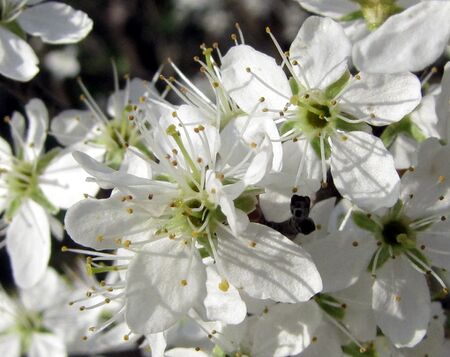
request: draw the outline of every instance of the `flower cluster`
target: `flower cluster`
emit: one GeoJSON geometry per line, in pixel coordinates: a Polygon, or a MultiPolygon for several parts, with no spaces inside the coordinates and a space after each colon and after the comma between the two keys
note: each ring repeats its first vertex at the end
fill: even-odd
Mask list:
{"type": "MultiPolygon", "coordinates": [[[[450,154],[448,121],[450,117],[450,62],[443,66],[441,83],[427,83],[439,68],[427,69],[442,53],[450,38],[450,1],[344,0],[297,1],[306,9],[317,14],[307,18],[287,51],[268,27],[264,30],[278,55],[274,58],[246,44],[239,24],[233,46],[224,54],[218,44],[201,46],[202,56],[194,58],[211,91],[203,92],[170,58],[167,64],[175,75],[167,77],[161,68],[150,82],[126,77],[125,89],[120,89],[115,73],[115,90],[108,101],[106,115],[82,83],[84,110],[69,109],[60,113],[48,125],[48,113],[42,101],[34,98],[26,106],[27,122],[20,112],[7,118],[14,147],[0,139],[0,222],[15,281],[20,288],[18,299],[0,290],[0,350],[11,356],[80,353],[130,347],[136,341],[152,356],[273,356],[330,357],[447,356],[450,351],[444,329],[446,318],[441,302],[449,292],[450,248],[450,154]],[[85,255],[85,275],[71,283],[64,282],[48,265],[50,254],[50,232],[61,239],[64,229],[56,217],[60,209],[67,209],[63,225],[73,242],[62,247],[62,251],[85,255]],[[44,152],[48,131],[63,147],[44,152]],[[159,93],[158,80],[167,87],[159,93]],[[421,80],[414,72],[425,71],[421,80]]],[[[21,28],[55,44],[63,40],[41,29],[45,21],[32,22],[43,6],[53,10],[67,7],[50,3],[3,1],[1,25],[17,20],[21,28]]],[[[72,19],[57,35],[77,41],[89,31],[90,20],[69,8],[64,15],[72,19]],[[79,31],[69,36],[72,23],[79,31]]],[[[15,62],[15,70],[25,75],[15,62]]]]}

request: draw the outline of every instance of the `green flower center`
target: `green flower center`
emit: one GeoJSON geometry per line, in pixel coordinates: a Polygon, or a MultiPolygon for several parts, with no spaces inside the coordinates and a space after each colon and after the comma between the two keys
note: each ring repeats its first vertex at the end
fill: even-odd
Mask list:
{"type": "Polygon", "coordinates": [[[384,224],[382,231],[382,235],[384,243],[390,245],[394,247],[399,247],[408,240],[411,241],[415,241],[414,235],[410,228],[401,220],[390,220],[384,224]]]}
{"type": "Polygon", "coordinates": [[[343,21],[351,21],[360,18],[364,19],[369,30],[371,31],[375,30],[387,20],[391,16],[402,11],[404,9],[396,4],[396,0],[352,0],[360,5],[360,10],[349,14],[340,19],[343,21]]]}
{"type": "Polygon", "coordinates": [[[11,171],[7,173],[6,181],[10,191],[14,196],[24,197],[29,195],[38,188],[38,178],[39,174],[37,171],[37,166],[30,162],[23,161],[19,161],[15,163],[11,171]]]}

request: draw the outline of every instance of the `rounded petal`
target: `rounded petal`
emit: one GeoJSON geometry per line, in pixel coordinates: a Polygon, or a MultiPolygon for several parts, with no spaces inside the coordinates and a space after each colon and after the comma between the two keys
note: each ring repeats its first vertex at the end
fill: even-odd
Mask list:
{"type": "Polygon", "coordinates": [[[367,118],[367,123],[378,126],[387,125],[400,120],[415,109],[419,104],[421,100],[421,84],[418,78],[411,73],[405,72],[406,73],[386,74],[381,74],[359,73],[359,80],[355,80],[345,88],[343,93],[339,97],[342,102],[339,106],[341,111],[348,113],[358,118],[367,118]]]}
{"type": "Polygon", "coordinates": [[[217,252],[220,266],[227,279],[236,287],[254,298],[265,299],[269,298],[277,301],[294,303],[308,300],[316,293],[322,289],[322,283],[318,272],[308,253],[300,247],[273,229],[256,223],[250,223],[246,231],[237,237],[231,236],[228,232],[222,231],[216,232],[219,236],[217,252]]]}
{"type": "Polygon", "coordinates": [[[252,329],[254,334],[252,351],[252,356],[272,356],[276,357],[296,355],[306,349],[313,341],[317,329],[322,321],[322,312],[316,303],[312,301],[311,302],[292,304],[278,304],[270,307],[264,317],[258,320],[252,329]]]}
{"type": "Polygon", "coordinates": [[[431,316],[431,305],[429,289],[426,282],[425,276],[414,269],[405,257],[400,256],[395,259],[389,259],[382,267],[377,270],[377,276],[373,286],[373,298],[372,305],[377,323],[385,335],[388,336],[396,347],[413,347],[421,341],[426,333],[431,316]]]}
{"type": "Polygon", "coordinates": [[[100,250],[105,249],[113,249],[118,248],[115,240],[141,230],[151,216],[143,210],[138,210],[133,205],[133,211],[129,211],[130,206],[127,201],[122,201],[118,196],[114,196],[108,199],[92,199],[88,198],[77,203],[68,210],[65,217],[65,227],[70,237],[79,244],[100,250]]]}
{"type": "Polygon", "coordinates": [[[262,96],[266,99],[260,106],[261,110],[265,107],[281,110],[289,101],[292,94],[288,80],[282,68],[276,64],[275,59],[260,52],[247,45],[239,45],[231,48],[225,55],[222,60],[222,65],[221,69],[223,85],[231,97],[239,106],[243,110],[248,114],[254,111],[262,96]]]}
{"type": "Polygon", "coordinates": [[[356,67],[360,70],[373,73],[393,73],[405,71],[420,71],[435,61],[443,52],[450,38],[450,3],[445,1],[424,1],[407,9],[399,14],[392,16],[376,30],[364,39],[355,44],[353,48],[353,60],[356,67]]]}
{"type": "Polygon", "coordinates": [[[27,200],[21,204],[21,206],[15,215],[7,231],[6,237],[7,241],[7,250],[11,260],[14,279],[18,286],[22,288],[30,287],[37,283],[45,273],[48,263],[50,255],[50,230],[47,215],[43,208],[31,200],[27,200]]]}
{"type": "Polygon", "coordinates": [[[357,4],[351,1],[347,0],[295,0],[303,7],[310,12],[325,16],[334,18],[338,19],[347,14],[357,11],[359,8],[357,4]]]}
{"type": "Polygon", "coordinates": [[[344,31],[341,25],[329,18],[324,18],[315,16],[311,16],[305,20],[297,36],[291,46],[289,52],[291,61],[295,60],[299,62],[299,66],[293,66],[296,70],[296,74],[303,86],[309,89],[319,89],[323,90],[338,80],[344,74],[347,69],[347,63],[351,53],[351,44],[344,31]]]}
{"type": "Polygon", "coordinates": [[[46,106],[40,99],[35,98],[32,99],[26,104],[25,109],[28,120],[28,128],[25,143],[25,157],[31,161],[36,159],[40,155],[43,150],[45,141],[47,136],[48,122],[48,112],[46,106]]]}
{"type": "Polygon", "coordinates": [[[52,119],[51,126],[51,132],[62,145],[67,146],[72,145],[84,141],[95,128],[97,122],[90,111],[74,110],[67,110],[60,113],[52,119]]]}
{"type": "Polygon", "coordinates": [[[322,278],[324,292],[335,292],[346,288],[355,283],[363,272],[368,266],[371,258],[376,249],[376,241],[371,236],[367,235],[362,236],[360,232],[350,230],[351,231],[337,231],[322,239],[315,240],[303,246],[311,255],[315,263],[322,278]]]}
{"type": "Polygon", "coordinates": [[[0,73],[6,77],[19,81],[24,82],[28,81],[34,77],[39,71],[37,65],[39,61],[33,50],[26,42],[16,35],[0,27],[0,73]]]}
{"type": "Polygon", "coordinates": [[[338,134],[332,138],[331,171],[334,181],[336,187],[343,196],[351,200],[358,206],[369,211],[377,209],[381,207],[390,207],[395,204],[399,196],[400,180],[395,168],[392,156],[384,146],[380,139],[364,132],[356,131],[343,134],[338,134]]]}
{"type": "Polygon", "coordinates": [[[168,238],[164,238],[147,245],[138,253],[129,266],[126,291],[127,298],[126,305],[126,320],[132,332],[150,334],[164,331],[175,323],[187,313],[189,309],[204,298],[205,292],[206,271],[197,250],[182,240],[172,240],[168,238]]]}
{"type": "Polygon", "coordinates": [[[49,1],[38,5],[26,8],[21,14],[17,20],[23,30],[32,35],[41,37],[44,42],[54,44],[65,44],[78,42],[84,38],[92,30],[93,22],[84,12],[76,10],[69,6],[58,2],[49,1]]]}
{"type": "MultiPolygon", "coordinates": [[[[50,163],[46,168],[40,177],[40,187],[45,195],[50,201],[54,205],[61,208],[66,209],[84,198],[84,195],[95,196],[100,187],[95,183],[86,181],[87,174],[83,168],[76,162],[72,154],[73,148],[69,148],[59,153],[50,163]]],[[[98,157],[102,157],[105,151],[101,148],[90,148],[88,147],[84,150],[91,156],[98,157]]]]}
{"type": "Polygon", "coordinates": [[[206,314],[209,320],[223,322],[227,324],[238,324],[242,322],[246,316],[247,312],[246,305],[242,300],[237,289],[233,286],[227,283],[223,284],[222,278],[218,273],[214,267],[209,266],[206,268],[207,276],[206,284],[207,294],[204,303],[206,310],[206,314]]]}

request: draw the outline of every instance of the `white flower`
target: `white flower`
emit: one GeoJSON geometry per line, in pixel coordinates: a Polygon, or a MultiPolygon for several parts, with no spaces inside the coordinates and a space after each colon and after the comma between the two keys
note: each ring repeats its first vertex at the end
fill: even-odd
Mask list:
{"type": "MultiPolygon", "coordinates": [[[[329,164],[336,186],[341,194],[363,207],[374,209],[379,207],[392,205],[398,196],[399,182],[392,157],[378,138],[369,134],[370,130],[366,123],[378,126],[386,125],[398,121],[413,110],[421,102],[420,83],[414,75],[406,72],[393,75],[360,73],[352,78],[347,68],[347,61],[351,51],[351,45],[340,26],[332,20],[311,16],[304,23],[290,49],[288,58],[284,53],[271,33],[267,30],[274,41],[292,77],[289,81],[282,68],[275,63],[274,59],[246,45],[235,46],[223,57],[222,74],[224,85],[230,95],[243,111],[251,111],[261,96],[265,99],[262,112],[281,124],[282,140],[294,139],[300,141],[307,160],[320,160],[322,185],[326,185],[326,172],[329,164]]],[[[298,186],[291,187],[292,192],[301,194],[302,170],[308,166],[302,164],[303,160],[299,157],[294,181],[298,186]]]]}
{"type": "MultiPolygon", "coordinates": [[[[72,109],[63,111],[52,120],[51,127],[51,132],[61,144],[66,146],[83,144],[88,148],[94,148],[99,151],[103,151],[104,161],[109,167],[118,168],[122,162],[127,145],[136,146],[149,156],[152,155],[143,147],[141,138],[134,121],[136,114],[137,104],[144,94],[156,98],[160,97],[154,88],[154,83],[148,83],[140,78],[127,79],[125,89],[119,90],[117,82],[114,93],[108,99],[107,108],[108,116],[104,114],[82,83],[80,83],[84,93],[81,97],[89,110],[78,110],[72,109]]],[[[157,111],[153,106],[151,110],[157,111]]],[[[117,73],[114,77],[117,81],[117,73]]]]}
{"type": "Polygon", "coordinates": [[[50,1],[45,2],[33,0],[3,0],[0,16],[0,73],[9,78],[20,81],[28,81],[38,73],[38,60],[32,48],[21,38],[27,34],[40,37],[42,41],[51,44],[63,44],[80,42],[91,30],[93,25],[92,21],[84,12],[78,11],[67,5],[58,2],[50,1]]]}
{"type": "Polygon", "coordinates": [[[362,71],[373,73],[394,73],[404,71],[419,71],[431,64],[443,53],[450,39],[450,25],[447,20],[450,15],[450,5],[449,1],[391,0],[387,1],[369,0],[296,0],[307,10],[340,20],[355,43],[352,56],[355,66],[362,71]]]}
{"type": "Polygon", "coordinates": [[[92,314],[83,316],[77,311],[70,311],[67,301],[73,291],[53,269],[47,269],[41,279],[34,287],[19,290],[19,299],[11,298],[0,288],[0,310],[2,318],[0,325],[0,349],[4,356],[17,357],[24,355],[32,357],[42,357],[47,356],[56,357],[65,356],[72,351],[72,347],[80,343],[85,329],[96,320],[92,314]]]}
{"type": "MultiPolygon", "coordinates": [[[[50,254],[50,229],[54,227],[56,237],[62,230],[58,222],[50,217],[61,208],[65,209],[82,198],[84,194],[95,194],[98,189],[97,185],[83,181],[83,171],[73,159],[71,149],[59,150],[58,148],[44,154],[44,145],[48,123],[48,113],[43,103],[38,99],[33,99],[25,107],[28,119],[28,129],[25,134],[25,118],[17,111],[9,121],[14,144],[15,156],[6,141],[0,138],[0,208],[4,213],[2,222],[8,224],[5,243],[10,257],[15,281],[21,287],[29,287],[35,284],[44,274],[50,254]]],[[[96,155],[95,150],[90,150],[91,154],[96,155]]]]}
{"type": "MultiPolygon", "coordinates": [[[[144,135],[149,148],[158,159],[155,163],[145,159],[130,147],[127,160],[120,171],[115,171],[80,153],[75,158],[102,187],[115,189],[111,198],[103,200],[86,199],[69,209],[65,221],[68,232],[77,243],[97,249],[117,248],[117,243],[132,250],[133,254],[121,267],[127,271],[125,285],[127,322],[133,332],[151,334],[161,332],[173,325],[191,310],[204,301],[209,315],[213,318],[220,318],[237,323],[239,319],[230,315],[231,309],[218,312],[214,305],[223,307],[231,304],[239,306],[241,319],[245,316],[244,307],[239,301],[240,291],[256,298],[271,298],[277,301],[294,302],[307,300],[321,289],[321,282],[313,263],[302,249],[274,230],[256,223],[250,223],[246,214],[254,209],[259,188],[246,183],[252,172],[267,171],[265,167],[260,168],[248,154],[238,165],[231,165],[228,160],[234,148],[223,150],[224,135],[206,119],[198,109],[184,105],[175,112],[148,123],[142,123],[142,128],[151,127],[144,135]],[[207,269],[201,255],[213,258],[220,279],[212,272],[207,278],[207,269]],[[211,280],[218,282],[217,287],[223,293],[211,290],[211,280]]],[[[99,270],[93,265],[93,273],[99,270]]]]}
{"type": "Polygon", "coordinates": [[[450,208],[448,194],[450,190],[447,177],[450,173],[450,167],[442,164],[449,155],[449,147],[441,146],[436,139],[429,139],[421,145],[418,157],[418,164],[413,171],[409,171],[402,177],[400,201],[388,210],[383,210],[367,215],[362,212],[354,211],[352,215],[354,223],[361,228],[331,233],[327,238],[314,241],[305,246],[315,260],[324,282],[324,291],[334,291],[353,284],[367,268],[374,276],[372,305],[377,323],[385,335],[398,347],[411,347],[420,342],[425,335],[430,317],[430,295],[424,274],[429,274],[435,278],[446,294],[448,290],[444,283],[431,266],[449,269],[448,257],[450,249],[447,240],[449,232],[447,216],[450,208]],[[319,259],[325,254],[328,259],[319,259]],[[341,254],[332,254],[338,250],[341,254]]]}
{"type": "Polygon", "coordinates": [[[77,58],[78,50],[75,46],[68,46],[63,49],[59,50],[54,50],[47,53],[44,60],[44,64],[48,71],[50,71],[55,78],[59,80],[62,80],[66,78],[72,78],[78,75],[80,71],[80,64],[77,58]]]}

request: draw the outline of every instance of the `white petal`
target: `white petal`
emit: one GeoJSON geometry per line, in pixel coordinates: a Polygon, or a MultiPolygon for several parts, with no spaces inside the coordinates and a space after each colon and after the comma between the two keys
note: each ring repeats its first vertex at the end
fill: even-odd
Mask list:
{"type": "Polygon", "coordinates": [[[26,42],[16,35],[0,27],[0,73],[5,76],[14,80],[25,82],[33,78],[39,71],[37,65],[39,61],[33,50],[26,42]]]}
{"type": "Polygon", "coordinates": [[[117,171],[97,161],[93,158],[82,152],[76,151],[72,153],[74,158],[88,174],[92,175],[100,186],[105,189],[111,189],[115,187],[126,187],[136,185],[152,184],[150,180],[134,176],[122,171],[117,171]]]}
{"type": "Polygon", "coordinates": [[[450,166],[441,164],[447,161],[450,154],[450,147],[441,145],[438,139],[434,138],[430,138],[421,143],[418,154],[418,163],[413,172],[409,170],[402,176],[401,185],[401,197],[403,201],[408,203],[405,207],[405,213],[412,219],[423,218],[438,215],[446,215],[450,207],[450,166]]]}
{"type": "MultiPolygon", "coordinates": [[[[69,148],[59,153],[51,162],[44,171],[40,178],[40,187],[47,198],[57,207],[66,209],[84,198],[84,195],[95,196],[100,187],[95,183],[86,181],[87,175],[85,171],[75,160],[72,154],[73,148],[69,148]]],[[[104,153],[103,148],[95,148],[87,147],[83,150],[91,156],[98,157],[102,157],[104,153]]]]}
{"type": "Polygon", "coordinates": [[[225,88],[236,103],[248,114],[255,110],[262,96],[266,99],[258,108],[265,108],[282,109],[289,101],[292,94],[288,80],[282,68],[276,64],[275,59],[260,52],[247,45],[239,45],[231,48],[223,58],[222,63],[222,80],[225,88]],[[250,67],[251,73],[246,70],[250,67]]]}
{"type": "Polygon", "coordinates": [[[60,143],[65,146],[73,145],[73,144],[84,141],[93,130],[95,129],[97,122],[93,115],[90,111],[74,110],[67,110],[60,113],[52,119],[51,128],[52,135],[55,136],[60,143]]]}
{"type": "Polygon", "coordinates": [[[255,223],[250,223],[246,231],[237,238],[224,231],[219,231],[218,247],[217,251],[220,259],[220,265],[227,278],[234,286],[255,298],[265,299],[270,298],[276,301],[287,302],[298,302],[305,301],[322,289],[321,279],[308,253],[285,237],[271,228],[255,223]]]}
{"type": "Polygon", "coordinates": [[[404,256],[399,256],[395,259],[389,259],[382,267],[377,270],[377,277],[373,286],[373,300],[372,305],[377,323],[385,335],[389,337],[396,347],[412,347],[421,341],[426,333],[431,314],[429,289],[426,282],[425,276],[413,268],[404,256]]]}
{"type": "Polygon", "coordinates": [[[399,177],[395,169],[393,158],[380,139],[364,132],[355,131],[342,134],[338,134],[332,138],[331,171],[334,181],[336,187],[343,196],[351,200],[360,207],[369,210],[374,210],[381,207],[389,207],[395,204],[399,195],[399,177]]]}
{"type": "Polygon", "coordinates": [[[351,53],[351,44],[344,32],[343,28],[336,22],[329,18],[323,18],[315,16],[311,16],[305,20],[297,36],[293,42],[289,51],[291,60],[297,60],[300,64],[295,67],[297,76],[304,87],[311,89],[324,89],[339,79],[347,69],[347,63],[351,53]]]}
{"type": "Polygon", "coordinates": [[[26,140],[25,155],[26,158],[31,161],[36,159],[42,152],[47,135],[48,121],[48,112],[44,103],[39,99],[36,98],[29,101],[25,107],[28,120],[28,127],[26,140]]]}
{"type": "Polygon", "coordinates": [[[326,238],[315,240],[303,246],[311,255],[317,267],[322,278],[324,292],[333,292],[341,290],[355,283],[363,272],[368,266],[371,258],[376,249],[376,241],[369,234],[363,235],[356,231],[349,231],[345,230],[336,232],[331,234],[326,238]]]}
{"type": "Polygon", "coordinates": [[[321,15],[338,19],[345,15],[353,12],[359,10],[359,6],[351,1],[347,0],[297,0],[305,9],[311,12],[321,15]]]}
{"type": "Polygon", "coordinates": [[[67,354],[64,342],[61,338],[49,333],[33,333],[32,335],[30,347],[27,356],[30,357],[66,357],[67,354]]]}
{"type": "Polygon", "coordinates": [[[417,246],[423,247],[422,251],[429,260],[433,266],[444,268],[450,271],[450,239],[448,239],[450,235],[450,224],[449,219],[445,221],[440,221],[435,223],[429,228],[417,234],[417,246]]]}
{"type": "Polygon", "coordinates": [[[450,23],[448,19],[450,15],[450,3],[443,1],[424,1],[407,9],[399,14],[392,16],[375,31],[355,45],[353,49],[353,60],[356,67],[363,71],[374,73],[392,73],[406,71],[419,71],[434,62],[443,52],[450,38],[450,23]]]}
{"type": "Polygon", "coordinates": [[[20,152],[21,148],[23,147],[22,143],[24,142],[25,134],[25,120],[24,116],[20,113],[18,112],[14,112],[12,116],[10,125],[14,128],[11,131],[11,135],[13,140],[14,148],[15,152],[20,152]]]}
{"type": "Polygon", "coordinates": [[[134,232],[141,231],[150,217],[146,212],[133,206],[133,213],[129,211],[130,206],[126,201],[122,202],[120,197],[115,196],[108,199],[102,199],[98,200],[89,198],[77,203],[68,210],[65,217],[65,227],[70,237],[79,244],[96,249],[112,249],[117,248],[116,239],[123,238],[124,235],[129,235],[134,232]]]}
{"type": "Polygon", "coordinates": [[[21,356],[20,335],[18,334],[5,334],[0,337],[0,355],[4,356],[13,357],[19,357],[21,356]]]}
{"type": "Polygon", "coordinates": [[[317,330],[315,335],[316,339],[315,343],[310,344],[306,350],[301,353],[298,357],[317,357],[328,356],[339,357],[344,356],[342,352],[341,345],[341,341],[337,333],[336,328],[324,322],[317,330]]]}
{"type": "Polygon", "coordinates": [[[266,192],[260,195],[260,206],[267,220],[275,222],[281,222],[290,218],[291,214],[290,209],[290,202],[294,187],[297,189],[296,195],[311,196],[320,188],[320,183],[322,176],[320,159],[316,155],[307,141],[288,141],[283,144],[283,159],[281,172],[273,173],[269,173],[264,180],[262,184],[266,188],[266,192]],[[297,180],[300,168],[301,171],[297,180]]]}
{"type": "Polygon", "coordinates": [[[136,256],[128,268],[128,283],[126,289],[127,298],[126,307],[126,320],[132,331],[149,334],[164,331],[175,323],[187,313],[189,309],[204,298],[206,275],[205,268],[196,249],[180,240],[171,240],[166,237],[145,246],[136,256]]]}
{"type": "Polygon", "coordinates": [[[355,80],[348,86],[344,90],[340,97],[342,104],[340,104],[340,109],[358,118],[367,118],[367,122],[375,126],[388,125],[401,119],[415,109],[421,100],[421,84],[419,80],[415,75],[405,72],[406,73],[386,74],[381,74],[359,73],[361,80],[355,80]]]}
{"type": "Polygon", "coordinates": [[[167,344],[167,340],[166,342],[165,334],[162,332],[159,333],[146,335],[145,337],[151,349],[151,356],[154,357],[164,357],[165,353],[164,354],[167,344]]]}
{"type": "Polygon", "coordinates": [[[218,321],[216,320],[229,324],[238,324],[242,322],[246,316],[247,311],[245,303],[242,300],[237,289],[233,286],[229,284],[221,289],[220,287],[223,279],[218,273],[215,267],[209,266],[206,268],[207,276],[206,287],[207,291],[207,295],[204,301],[207,316],[209,320],[218,321]]]}
{"type": "Polygon", "coordinates": [[[44,42],[54,44],[59,44],[76,43],[83,39],[92,30],[93,22],[84,12],[76,10],[69,6],[58,2],[49,1],[38,5],[27,8],[20,15],[17,20],[21,27],[28,33],[35,36],[40,36],[44,42]]]}
{"type": "Polygon", "coordinates": [[[450,111],[450,62],[447,62],[444,68],[444,72],[443,77],[441,81],[441,92],[438,96],[436,102],[436,113],[438,117],[444,128],[445,128],[441,134],[443,139],[447,140],[447,142],[450,142],[450,126],[448,122],[448,119],[450,111]]]}
{"type": "Polygon", "coordinates": [[[25,289],[21,289],[20,293],[20,297],[24,307],[31,311],[40,312],[52,307],[57,303],[63,300],[64,296],[68,292],[68,288],[60,276],[51,268],[47,268],[43,276],[33,287],[25,289]]]}
{"type": "Polygon", "coordinates": [[[414,166],[417,160],[417,152],[419,147],[419,143],[415,140],[408,137],[400,133],[389,148],[389,150],[392,154],[394,158],[395,164],[396,169],[407,169],[412,166],[414,166]]]}
{"type": "Polygon", "coordinates": [[[252,351],[252,355],[257,356],[289,356],[294,355],[303,351],[310,345],[318,327],[322,321],[322,312],[316,303],[312,301],[311,302],[292,304],[280,304],[270,307],[264,317],[258,320],[253,329],[254,337],[252,351]]]}
{"type": "Polygon", "coordinates": [[[37,283],[46,270],[50,254],[50,230],[47,215],[43,208],[31,200],[23,202],[8,228],[6,236],[7,242],[7,250],[10,257],[15,281],[22,288],[30,287],[37,283]]]}
{"type": "Polygon", "coordinates": [[[377,328],[371,304],[372,298],[372,288],[373,280],[371,276],[368,272],[363,272],[360,276],[357,282],[348,288],[332,294],[336,298],[341,302],[346,304],[345,314],[343,320],[344,324],[348,327],[353,336],[360,341],[371,341],[375,339],[377,334],[377,328]]]}
{"type": "Polygon", "coordinates": [[[188,348],[178,347],[165,352],[165,356],[168,357],[211,357],[212,355],[208,353],[201,350],[197,351],[197,350],[193,348],[188,348]]]}

